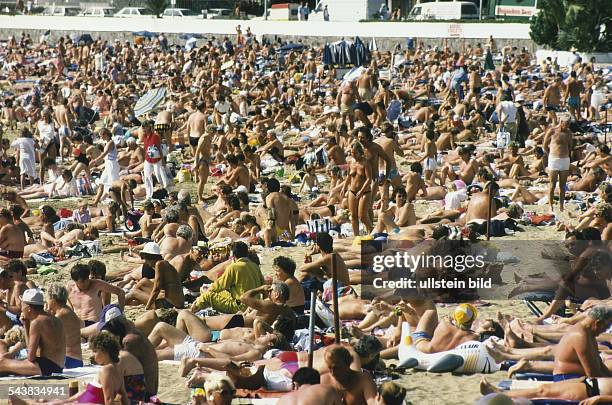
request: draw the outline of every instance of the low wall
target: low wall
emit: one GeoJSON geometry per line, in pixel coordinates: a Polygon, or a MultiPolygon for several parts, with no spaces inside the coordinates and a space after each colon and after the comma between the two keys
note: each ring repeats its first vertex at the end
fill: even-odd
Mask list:
{"type": "Polygon", "coordinates": [[[25,16],[0,16],[0,38],[25,32],[30,33],[36,40],[44,31],[52,30],[51,40],[56,36],[77,33],[90,33],[94,38],[99,36],[105,39],[132,39],[131,32],[140,31],[163,32],[172,40],[182,33],[197,33],[212,36],[234,35],[236,25],[249,26],[256,35],[273,39],[278,38],[295,42],[300,41],[308,45],[317,45],[345,38],[351,38],[358,36],[365,41],[375,37],[380,50],[392,50],[397,44],[406,45],[406,38],[417,37],[424,40],[426,44],[442,45],[441,38],[449,38],[449,44],[455,47],[465,40],[468,43],[484,42],[491,34],[499,45],[525,46],[534,51],[535,47],[529,36],[529,25],[517,23],[469,23],[465,24],[436,22],[419,23],[367,22],[284,21],[240,20],[167,19],[145,18],[104,18],[25,16]]]}

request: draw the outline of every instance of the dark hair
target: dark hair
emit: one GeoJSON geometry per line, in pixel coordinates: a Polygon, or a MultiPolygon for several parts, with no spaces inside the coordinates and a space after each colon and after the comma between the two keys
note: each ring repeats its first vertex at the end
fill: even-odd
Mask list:
{"type": "Polygon", "coordinates": [[[73,179],[73,175],[71,171],[67,169],[66,169],[62,171],[62,177],[66,178],[68,180],[66,181],[71,181],[73,179]]]}
{"type": "Polygon", "coordinates": [[[124,317],[117,317],[105,323],[104,327],[101,330],[106,331],[116,336],[120,340],[118,341],[122,341],[127,334],[127,330],[125,325],[122,319],[124,317]]]}
{"type": "Polygon", "coordinates": [[[4,217],[7,221],[12,221],[13,218],[11,213],[8,208],[3,208],[1,209],[0,210],[0,216],[4,217]]]}
{"type": "Polygon", "coordinates": [[[273,260],[273,264],[279,268],[286,274],[293,276],[296,268],[296,264],[294,260],[288,257],[282,256],[278,256],[273,260]]]}
{"type": "Polygon", "coordinates": [[[278,180],[274,178],[271,178],[267,180],[267,187],[269,192],[271,193],[275,192],[279,192],[280,188],[280,184],[278,180]]]}
{"type": "Polygon", "coordinates": [[[103,351],[107,353],[113,363],[119,363],[119,355],[120,347],[119,343],[114,335],[108,332],[103,331],[90,339],[89,344],[92,351],[103,351]]]}
{"type": "Polygon", "coordinates": [[[22,216],[25,211],[22,206],[21,206],[17,204],[12,204],[10,207],[10,212],[12,216],[14,219],[18,219],[22,216]]]}
{"type": "Polygon", "coordinates": [[[232,244],[231,250],[233,256],[238,259],[243,258],[248,256],[249,252],[248,245],[241,241],[237,241],[233,243],[232,244]]]}
{"type": "Polygon", "coordinates": [[[85,280],[90,278],[90,276],[91,270],[89,265],[87,264],[81,263],[77,263],[71,270],[71,279],[74,281],[85,280]]]}
{"type": "Polygon", "coordinates": [[[483,332],[480,335],[480,341],[483,341],[487,339],[492,336],[495,336],[503,340],[505,335],[503,327],[496,321],[492,319],[488,319],[492,323],[493,331],[489,331],[483,332]]]}
{"type": "Polygon", "coordinates": [[[422,174],[423,170],[422,165],[418,162],[413,162],[410,166],[410,170],[415,173],[420,174],[422,174]]]}
{"type": "Polygon", "coordinates": [[[328,233],[322,232],[318,232],[316,235],[316,242],[320,249],[325,253],[332,253],[333,251],[333,239],[328,233]]]}
{"type": "Polygon", "coordinates": [[[96,276],[102,280],[106,279],[105,278],[106,272],[106,265],[102,262],[98,260],[93,259],[88,262],[89,268],[90,266],[90,271],[91,275],[96,276]]]}
{"type": "Polygon", "coordinates": [[[293,374],[292,382],[299,386],[304,385],[316,385],[320,384],[320,373],[316,369],[309,367],[301,367],[293,374]]]}
{"type": "Polygon", "coordinates": [[[42,164],[44,169],[47,169],[52,166],[57,164],[55,160],[56,159],[54,159],[50,157],[45,157],[43,160],[42,164]]]}
{"type": "Polygon", "coordinates": [[[582,230],[582,235],[584,240],[596,240],[601,241],[601,232],[596,228],[592,227],[588,227],[582,230]]]}
{"type": "Polygon", "coordinates": [[[288,341],[292,341],[295,333],[297,319],[294,313],[290,313],[288,314],[281,314],[277,316],[275,321],[273,324],[273,329],[278,332],[282,334],[288,341]]]}
{"type": "Polygon", "coordinates": [[[18,259],[12,259],[5,265],[5,269],[13,273],[21,273],[24,278],[27,274],[27,268],[25,264],[22,260],[18,259]]]}
{"type": "Polygon", "coordinates": [[[382,384],[378,389],[378,393],[383,399],[384,405],[403,405],[406,394],[406,389],[400,386],[392,381],[387,381],[382,384]]]}
{"type": "Polygon", "coordinates": [[[354,346],[355,352],[361,357],[366,357],[372,354],[378,354],[383,349],[383,345],[381,343],[377,338],[372,335],[363,335],[359,340],[354,346]]]}

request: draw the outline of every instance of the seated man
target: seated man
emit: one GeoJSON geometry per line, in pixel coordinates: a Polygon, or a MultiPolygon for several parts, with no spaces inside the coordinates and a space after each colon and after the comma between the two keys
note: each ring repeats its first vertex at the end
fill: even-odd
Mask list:
{"type": "Polygon", "coordinates": [[[321,385],[328,385],[334,388],[342,398],[342,402],[347,405],[353,405],[374,404],[377,393],[376,386],[371,376],[366,372],[353,370],[350,366],[353,360],[349,351],[343,347],[335,347],[325,352],[325,361],[329,372],[321,376],[321,385]]]}
{"type": "Polygon", "coordinates": [[[302,286],[294,275],[296,268],[296,263],[291,258],[283,256],[274,257],[273,267],[276,272],[276,276],[279,281],[285,283],[289,288],[289,298],[286,303],[286,304],[290,306],[296,314],[301,314],[304,312],[305,296],[302,286]]]}
{"type": "Polygon", "coordinates": [[[44,295],[40,290],[30,289],[24,292],[22,299],[22,313],[21,318],[25,328],[28,353],[28,358],[24,360],[16,360],[4,357],[0,358],[0,373],[22,375],[26,376],[39,375],[49,376],[53,373],[61,373],[63,370],[66,351],[66,344],[63,323],[58,319],[44,310],[44,295]]]}
{"type": "Polygon", "coordinates": [[[71,269],[71,278],[66,287],[68,291],[69,299],[75,312],[84,323],[86,327],[96,324],[103,308],[100,292],[105,292],[117,295],[119,307],[123,308],[125,301],[125,292],[120,288],[110,284],[104,281],[90,278],[90,268],[88,264],[78,263],[71,269]]]}
{"type": "Polygon", "coordinates": [[[159,244],[160,244],[161,253],[166,260],[170,260],[181,254],[188,253],[192,245],[193,231],[191,227],[183,224],[178,227],[176,231],[175,236],[167,235],[162,238],[159,244]]]}
{"type": "Polygon", "coordinates": [[[596,377],[608,377],[612,376],[611,372],[603,363],[599,353],[596,337],[606,331],[610,326],[612,322],[612,308],[608,306],[596,306],[589,311],[587,317],[569,329],[559,342],[555,352],[554,360],[553,373],[554,381],[560,381],[585,376],[593,378],[596,377]]]}
{"type": "Polygon", "coordinates": [[[264,282],[263,277],[258,264],[254,263],[248,256],[249,252],[248,247],[244,242],[234,242],[232,245],[232,254],[234,258],[234,262],[227,266],[222,276],[217,279],[210,287],[207,291],[202,293],[193,304],[191,308],[193,312],[209,307],[223,313],[234,314],[247,308],[239,299],[245,292],[261,286],[264,282]]]}
{"type": "Polygon", "coordinates": [[[306,405],[319,403],[319,404],[342,405],[342,399],[336,390],[331,385],[323,385],[320,383],[321,377],[318,371],[309,367],[302,367],[295,372],[292,379],[295,391],[285,395],[278,400],[277,405],[306,405]]]}
{"type": "Polygon", "coordinates": [[[8,209],[5,208],[0,211],[0,256],[2,260],[17,259],[23,257],[24,250],[26,242],[23,230],[18,226],[14,224],[12,215],[8,209]]]}
{"type": "Polygon", "coordinates": [[[74,311],[67,305],[68,293],[65,287],[57,282],[49,286],[47,292],[47,304],[49,313],[59,319],[63,325],[66,344],[65,368],[69,369],[83,366],[80,329],[81,327],[81,321],[74,311]]]}

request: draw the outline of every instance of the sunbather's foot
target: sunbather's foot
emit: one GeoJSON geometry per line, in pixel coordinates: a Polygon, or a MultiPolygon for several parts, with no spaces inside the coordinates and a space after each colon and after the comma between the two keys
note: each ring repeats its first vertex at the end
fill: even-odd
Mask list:
{"type": "Polygon", "coordinates": [[[202,369],[198,368],[187,381],[186,384],[187,387],[201,386],[206,380],[210,373],[205,371],[202,369]]]}
{"type": "Polygon", "coordinates": [[[501,352],[496,348],[485,344],[485,349],[488,353],[498,364],[506,360],[501,352]]]}
{"type": "Polygon", "coordinates": [[[531,365],[529,361],[524,359],[520,359],[515,365],[511,366],[508,370],[508,378],[512,378],[515,373],[527,371],[530,369],[531,365]]]}
{"type": "Polygon", "coordinates": [[[195,359],[184,357],[181,361],[181,365],[179,369],[179,372],[182,377],[186,377],[192,369],[196,367],[197,363],[196,363],[195,359]]]}
{"type": "Polygon", "coordinates": [[[481,381],[480,382],[480,391],[482,395],[486,395],[492,393],[498,393],[502,391],[487,381],[485,377],[482,377],[481,381]]]}

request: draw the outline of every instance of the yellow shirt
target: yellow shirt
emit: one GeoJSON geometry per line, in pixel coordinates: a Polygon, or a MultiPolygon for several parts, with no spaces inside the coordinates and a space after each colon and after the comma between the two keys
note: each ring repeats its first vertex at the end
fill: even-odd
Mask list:
{"type": "Polygon", "coordinates": [[[229,291],[233,298],[237,300],[246,292],[263,285],[264,281],[260,268],[257,264],[245,258],[237,259],[233,264],[228,265],[222,276],[213,283],[209,289],[212,292],[219,292],[225,290],[229,291]]]}

